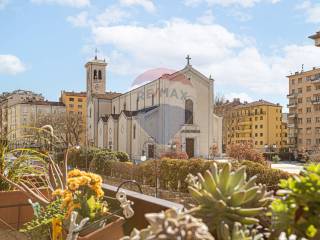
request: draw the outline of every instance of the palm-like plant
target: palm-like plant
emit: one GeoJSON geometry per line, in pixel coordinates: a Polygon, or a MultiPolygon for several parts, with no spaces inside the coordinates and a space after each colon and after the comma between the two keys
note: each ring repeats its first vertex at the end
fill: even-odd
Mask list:
{"type": "MultiPolygon", "coordinates": [[[[55,164],[48,151],[42,151],[29,148],[15,148],[15,143],[11,141],[0,141],[0,191],[4,191],[14,189],[20,190],[29,197],[34,198],[43,205],[49,204],[51,200],[51,194],[44,194],[38,187],[39,182],[51,192],[57,188],[64,189],[66,182],[66,167],[62,171],[56,162],[55,164]]],[[[52,145],[52,140],[54,139],[59,140],[53,135],[53,130],[51,126],[45,126],[41,128],[25,127],[29,132],[28,134],[22,136],[19,140],[28,138],[34,136],[44,142],[48,142],[52,145]],[[30,135],[30,131],[35,131],[35,133],[30,135]]],[[[67,154],[63,166],[67,166],[67,154]]]]}

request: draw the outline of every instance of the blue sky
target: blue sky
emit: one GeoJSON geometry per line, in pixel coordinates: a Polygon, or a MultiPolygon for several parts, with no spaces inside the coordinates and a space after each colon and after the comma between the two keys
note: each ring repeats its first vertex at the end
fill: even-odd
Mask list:
{"type": "Polygon", "coordinates": [[[190,53],[192,65],[206,75],[211,74],[215,80],[215,91],[229,98],[238,97],[247,100],[265,99],[286,105],[287,82],[286,75],[300,69],[302,64],[308,69],[314,66],[320,66],[320,48],[315,48],[307,37],[320,29],[320,1],[289,0],[135,0],[0,0],[0,92],[18,89],[27,89],[42,93],[50,100],[57,100],[61,90],[70,90],[81,91],[85,90],[84,63],[94,56],[94,48],[99,48],[99,57],[104,58],[109,62],[107,73],[107,90],[122,92],[128,90],[136,76],[148,69],[163,67],[179,70],[185,66],[185,56],[190,53]]]}

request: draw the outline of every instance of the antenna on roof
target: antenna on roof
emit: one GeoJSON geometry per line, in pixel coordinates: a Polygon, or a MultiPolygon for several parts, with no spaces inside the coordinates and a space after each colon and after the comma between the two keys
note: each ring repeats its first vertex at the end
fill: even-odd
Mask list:
{"type": "Polygon", "coordinates": [[[97,60],[97,56],[98,50],[96,47],[95,52],[95,60],[97,60]]]}

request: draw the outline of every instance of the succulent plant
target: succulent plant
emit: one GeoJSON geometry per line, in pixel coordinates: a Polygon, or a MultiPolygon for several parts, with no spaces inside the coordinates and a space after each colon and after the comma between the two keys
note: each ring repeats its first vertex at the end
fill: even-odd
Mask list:
{"type": "Polygon", "coordinates": [[[213,236],[209,232],[207,227],[201,220],[194,217],[188,214],[184,213],[177,213],[174,209],[170,209],[164,212],[146,214],[145,216],[150,225],[147,228],[140,231],[136,229],[133,230],[130,236],[122,238],[122,240],[187,240],[214,240],[213,236]]]}
{"type": "Polygon", "coordinates": [[[220,237],[219,240],[263,240],[265,235],[261,233],[259,233],[259,229],[254,229],[250,231],[249,229],[241,225],[240,223],[236,222],[233,226],[232,232],[231,230],[230,232],[229,226],[223,222],[219,225],[222,226],[219,228],[221,232],[219,233],[220,237]]]}
{"type": "Polygon", "coordinates": [[[215,162],[210,172],[208,169],[204,175],[198,174],[196,182],[194,176],[190,176],[187,178],[189,185],[189,191],[192,197],[194,198],[198,205],[191,211],[194,216],[202,219],[207,225],[211,233],[220,240],[223,237],[219,235],[225,231],[225,225],[227,225],[229,229],[233,229],[237,221],[243,226],[257,224],[259,224],[258,216],[262,215],[272,200],[272,192],[268,192],[265,185],[257,185],[255,176],[246,181],[246,176],[245,167],[238,168],[235,172],[231,171],[231,164],[229,163],[224,165],[220,172],[215,162]],[[225,223],[221,226],[221,222],[225,223]]]}

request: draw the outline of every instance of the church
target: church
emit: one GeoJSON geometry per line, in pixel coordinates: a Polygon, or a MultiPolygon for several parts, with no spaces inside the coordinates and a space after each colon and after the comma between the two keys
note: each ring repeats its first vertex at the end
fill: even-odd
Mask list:
{"type": "Polygon", "coordinates": [[[125,93],[105,92],[106,86],[106,74],[107,62],[96,57],[85,65],[87,76],[87,145],[125,152],[134,160],[158,158],[168,152],[175,150],[186,152],[189,158],[196,157],[210,158],[210,148],[215,144],[218,148],[220,154],[222,146],[222,119],[213,113],[214,81],[211,77],[207,77],[191,66],[189,55],[185,67],[179,71],[165,72],[156,78],[139,86],[125,93]]]}

